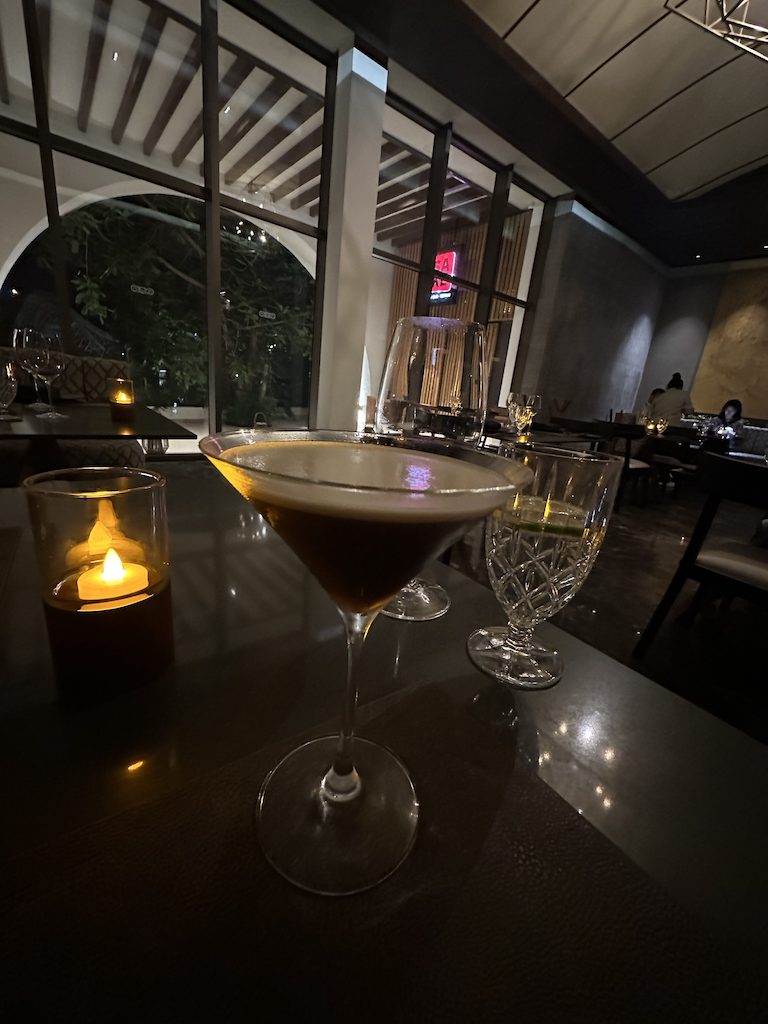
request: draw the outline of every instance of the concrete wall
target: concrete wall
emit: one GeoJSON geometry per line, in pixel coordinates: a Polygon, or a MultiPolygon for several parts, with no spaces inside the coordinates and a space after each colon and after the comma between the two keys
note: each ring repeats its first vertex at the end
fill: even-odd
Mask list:
{"type": "Polygon", "coordinates": [[[653,387],[665,387],[674,372],[680,372],[688,390],[692,387],[706,343],[715,308],[723,285],[724,275],[720,273],[702,273],[683,277],[670,277],[667,281],[636,403],[637,410],[644,404],[653,387]]]}
{"type": "Polygon", "coordinates": [[[768,290],[768,266],[747,270],[737,270],[730,272],[724,282],[694,385],[692,395],[695,406],[703,411],[717,411],[729,397],[741,398],[745,415],[757,418],[768,418],[768,290]]]}
{"type": "Polygon", "coordinates": [[[514,384],[519,389],[538,391],[543,395],[543,416],[555,414],[568,402],[564,415],[580,418],[607,418],[610,412],[634,409],[664,289],[665,271],[633,244],[573,203],[560,205],[555,219],[540,293],[533,318],[527,316],[514,384]]]}

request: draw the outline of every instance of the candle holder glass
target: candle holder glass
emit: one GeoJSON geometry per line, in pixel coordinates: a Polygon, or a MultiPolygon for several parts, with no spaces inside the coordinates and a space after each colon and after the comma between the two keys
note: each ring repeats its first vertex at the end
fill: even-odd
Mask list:
{"type": "Polygon", "coordinates": [[[41,590],[56,678],[63,695],[75,698],[99,696],[136,686],[162,672],[173,659],[168,540],[164,479],[156,472],[119,468],[79,468],[38,474],[24,481],[37,553],[41,590]]]}
{"type": "Polygon", "coordinates": [[[135,400],[133,380],[121,377],[107,379],[107,392],[111,411],[114,418],[119,419],[128,419],[132,417],[135,400]]]}

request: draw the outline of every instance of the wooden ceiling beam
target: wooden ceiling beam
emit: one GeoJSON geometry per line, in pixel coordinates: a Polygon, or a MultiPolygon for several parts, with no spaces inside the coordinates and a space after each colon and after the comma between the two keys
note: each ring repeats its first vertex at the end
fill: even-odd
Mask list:
{"type": "Polygon", "coordinates": [[[136,52],[126,86],[111,133],[112,140],[116,145],[121,142],[126,128],[139,96],[167,20],[165,11],[156,7],[150,7],[140,42],[136,52]]]}
{"type": "MultiPolygon", "coordinates": [[[[265,187],[290,168],[294,166],[316,149],[322,147],[323,126],[320,125],[291,148],[284,153],[272,164],[251,180],[248,186],[249,191],[254,192],[265,187]]],[[[295,176],[285,184],[285,192],[293,191],[296,186],[289,183],[295,180],[295,176]]],[[[274,199],[277,193],[273,192],[274,199]]]]}
{"type": "Polygon", "coordinates": [[[225,175],[225,184],[232,185],[247,171],[285,139],[295,132],[322,108],[323,102],[314,96],[307,96],[231,167],[225,175]]]}
{"type": "MultiPolygon", "coordinates": [[[[218,110],[220,112],[235,92],[239,88],[255,66],[253,61],[246,55],[238,55],[219,83],[218,110]]],[[[172,155],[172,162],[177,168],[184,160],[203,134],[203,119],[201,111],[195,118],[177,145],[172,155]]]]}
{"type": "MultiPolygon", "coordinates": [[[[279,201],[291,192],[302,187],[320,176],[321,172],[321,160],[318,159],[307,165],[299,172],[288,179],[279,186],[272,190],[272,197],[275,202],[279,201]]],[[[317,194],[314,198],[319,194],[319,181],[316,186],[318,190],[317,194]]]]}
{"type": "Polygon", "coordinates": [[[290,88],[290,83],[280,76],[273,78],[264,90],[253,100],[248,108],[225,134],[220,143],[219,154],[221,161],[238,144],[243,140],[246,136],[273,107],[286,95],[290,88]]]}
{"type": "MultiPolygon", "coordinates": [[[[297,209],[317,200],[319,196],[319,183],[291,200],[291,208],[297,209]]],[[[404,152],[403,146],[391,140],[385,140],[382,146],[380,157],[380,164],[392,158],[400,153],[404,152]]],[[[309,212],[312,217],[316,216],[319,208],[317,204],[310,208],[309,212]]]]}
{"type": "Polygon", "coordinates": [[[78,128],[82,133],[87,131],[96,86],[112,5],[112,0],[94,0],[93,9],[77,115],[77,122],[78,128]]]}
{"type": "Polygon", "coordinates": [[[173,81],[161,103],[146,135],[143,144],[143,151],[145,155],[151,155],[199,68],[202,60],[200,35],[198,32],[189,47],[174,77],[173,81]]]}

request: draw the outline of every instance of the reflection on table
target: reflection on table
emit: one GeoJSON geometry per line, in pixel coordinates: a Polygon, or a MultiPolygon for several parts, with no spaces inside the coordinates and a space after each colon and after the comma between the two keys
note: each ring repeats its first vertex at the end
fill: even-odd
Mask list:
{"type": "Polygon", "coordinates": [[[225,1002],[230,1019],[255,1006],[289,1017],[311,996],[315,1009],[351,1012],[366,997],[388,1019],[506,1020],[514,1007],[528,1019],[746,1019],[765,994],[752,956],[762,945],[768,878],[764,869],[768,843],[759,810],[768,800],[768,755],[764,748],[631,670],[551,626],[541,632],[563,652],[567,667],[562,684],[542,694],[517,696],[473,670],[462,649],[470,629],[502,618],[491,592],[439,564],[432,572],[451,592],[452,611],[433,623],[412,625],[379,618],[370,633],[360,731],[394,748],[412,771],[421,803],[420,830],[413,853],[392,878],[367,894],[332,903],[292,890],[262,862],[252,838],[252,805],[264,772],[299,739],[332,731],[343,687],[344,646],[341,623],[324,594],[256,513],[202,462],[168,465],[177,664],[161,683],[73,713],[60,707],[53,685],[25,510],[18,491],[0,491],[0,709],[5,727],[0,757],[5,826],[0,840],[12,866],[3,876],[12,898],[5,920],[10,1009],[106,1019],[118,1004],[132,1018],[215,1013],[225,1002]],[[344,950],[344,971],[329,970],[329,950],[344,950]]]}

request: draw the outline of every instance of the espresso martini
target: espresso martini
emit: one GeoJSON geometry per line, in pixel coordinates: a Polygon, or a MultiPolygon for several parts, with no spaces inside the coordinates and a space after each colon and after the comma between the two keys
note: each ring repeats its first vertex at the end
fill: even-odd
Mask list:
{"type": "Polygon", "coordinates": [[[486,516],[506,499],[513,484],[493,468],[433,453],[374,444],[313,440],[243,444],[222,452],[214,462],[226,478],[258,510],[312,572],[342,610],[363,613],[379,609],[430,560],[461,536],[472,523],[486,516]]]}

